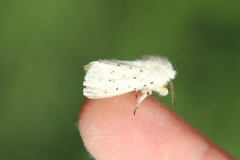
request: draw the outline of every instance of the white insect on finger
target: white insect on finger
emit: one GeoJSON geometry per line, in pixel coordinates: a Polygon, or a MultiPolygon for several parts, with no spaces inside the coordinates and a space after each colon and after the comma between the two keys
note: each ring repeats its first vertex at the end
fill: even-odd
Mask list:
{"type": "MultiPolygon", "coordinates": [[[[88,65],[84,66],[86,73],[83,84],[84,86],[83,94],[87,97],[91,99],[97,99],[111,97],[127,93],[133,91],[140,92],[140,96],[137,97],[137,103],[134,113],[134,115],[139,105],[147,96],[152,94],[152,91],[156,91],[159,95],[164,96],[168,95],[168,90],[166,86],[170,83],[170,87],[173,99],[174,97],[173,85],[172,80],[175,78],[176,72],[171,63],[165,57],[159,56],[143,56],[141,60],[128,61],[114,60],[101,60],[90,62],[88,65]]],[[[172,101],[174,105],[174,98],[172,101]]]]}

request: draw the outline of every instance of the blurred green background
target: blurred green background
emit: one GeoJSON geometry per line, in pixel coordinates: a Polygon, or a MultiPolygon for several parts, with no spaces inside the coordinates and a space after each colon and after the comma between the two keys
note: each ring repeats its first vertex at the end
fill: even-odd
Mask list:
{"type": "MultiPolygon", "coordinates": [[[[223,1],[207,0],[201,1],[179,0],[161,1],[156,0],[150,1],[73,0],[68,1],[46,0],[36,0],[32,1],[24,0],[0,0],[0,159],[18,160],[40,160],[44,159],[59,160],[65,160],[90,159],[84,148],[76,126],[80,106],[83,101],[82,86],[84,74],[83,66],[91,61],[101,59],[115,59],[131,60],[140,58],[144,54],[158,54],[168,57],[174,65],[179,61],[178,74],[174,82],[176,95],[177,113],[216,143],[236,157],[240,158],[240,101],[240,87],[239,83],[240,79],[240,1],[223,1]]],[[[170,97],[162,97],[154,96],[171,107],[170,97]]]]}

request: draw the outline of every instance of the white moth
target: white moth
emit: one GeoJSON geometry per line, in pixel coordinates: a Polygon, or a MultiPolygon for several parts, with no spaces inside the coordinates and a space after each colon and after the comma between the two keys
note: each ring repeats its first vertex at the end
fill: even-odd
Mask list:
{"type": "Polygon", "coordinates": [[[137,97],[137,103],[134,113],[135,114],[137,107],[147,96],[152,94],[152,91],[155,91],[159,93],[159,95],[164,96],[168,94],[168,90],[166,86],[170,83],[170,87],[172,95],[172,102],[174,106],[174,90],[172,80],[175,78],[176,72],[171,63],[165,57],[159,56],[143,56],[141,60],[130,61],[114,60],[101,60],[90,62],[88,65],[84,66],[86,73],[83,84],[84,86],[83,94],[87,97],[91,99],[97,99],[111,97],[127,93],[133,91],[140,92],[140,96],[137,97]]]}

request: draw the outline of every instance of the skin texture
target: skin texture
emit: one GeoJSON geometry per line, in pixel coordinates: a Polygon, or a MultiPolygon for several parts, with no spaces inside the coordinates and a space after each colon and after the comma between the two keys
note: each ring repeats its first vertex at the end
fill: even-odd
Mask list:
{"type": "Polygon", "coordinates": [[[150,96],[143,101],[139,106],[136,115],[132,115],[136,105],[136,97],[134,92],[122,95],[104,99],[96,99],[94,100],[86,99],[81,107],[78,124],[81,136],[86,147],[90,154],[97,160],[168,160],[227,160],[236,159],[230,155],[205,137],[180,117],[171,110],[150,96]]]}

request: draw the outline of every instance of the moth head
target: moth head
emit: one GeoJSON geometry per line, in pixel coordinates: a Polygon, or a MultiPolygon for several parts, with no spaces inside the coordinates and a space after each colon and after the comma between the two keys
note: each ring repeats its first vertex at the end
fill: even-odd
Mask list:
{"type": "Polygon", "coordinates": [[[176,108],[175,103],[175,98],[174,85],[172,80],[170,79],[168,82],[168,83],[159,89],[157,92],[160,94],[158,95],[164,96],[168,95],[170,89],[171,98],[171,101],[174,108],[176,108]],[[169,90],[168,87],[166,87],[167,85],[168,84],[169,84],[169,90]]]}
{"type": "Polygon", "coordinates": [[[162,86],[164,87],[160,88],[159,92],[158,90],[159,95],[164,96],[168,95],[169,90],[168,89],[166,86],[162,86]]]}

